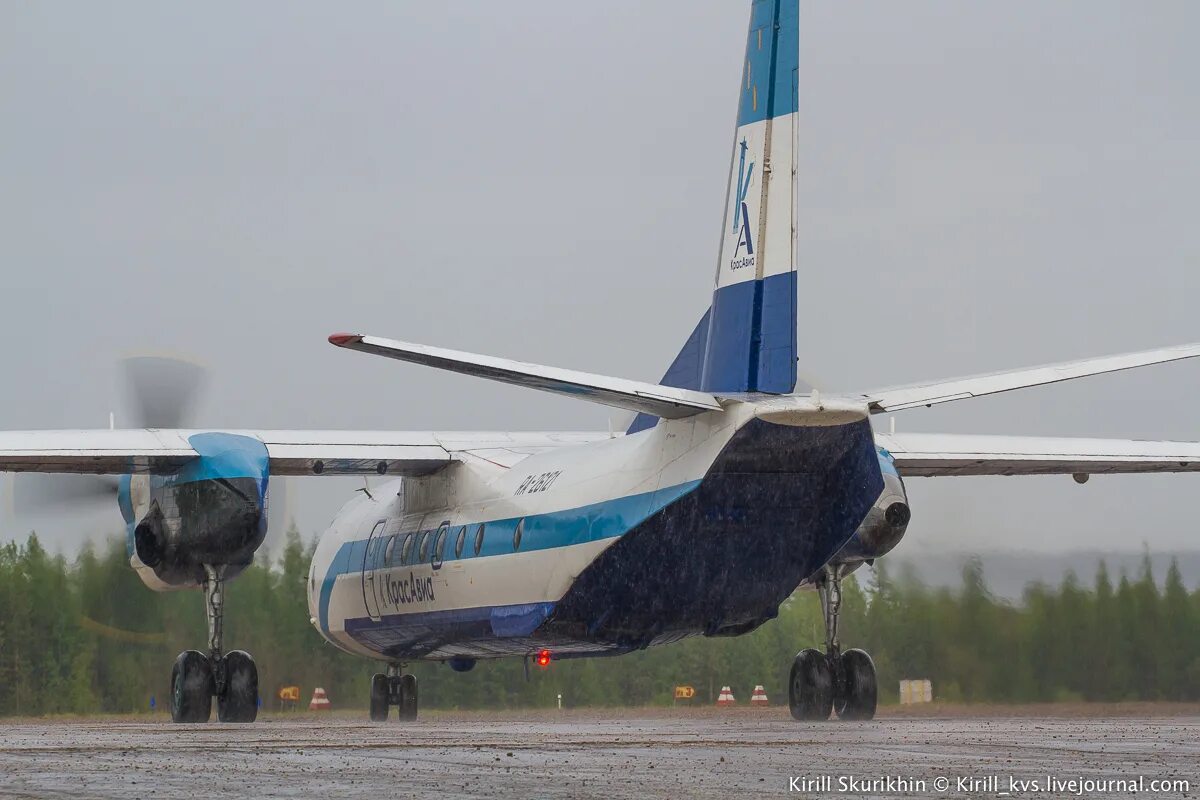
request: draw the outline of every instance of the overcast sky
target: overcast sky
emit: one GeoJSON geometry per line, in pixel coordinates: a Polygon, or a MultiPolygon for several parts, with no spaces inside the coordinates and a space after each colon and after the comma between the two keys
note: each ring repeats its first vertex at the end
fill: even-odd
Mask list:
{"type": "MultiPolygon", "coordinates": [[[[197,426],[519,430],[605,428],[610,413],[603,407],[337,350],[324,341],[333,330],[359,331],[639,379],[657,379],[709,302],[749,3],[712,1],[267,3],[29,3],[0,3],[0,317],[4,326],[2,428],[103,427],[119,402],[115,359],[146,350],[189,354],[212,368],[197,426]]],[[[802,4],[800,69],[799,372],[824,390],[855,389],[1199,340],[1200,54],[1200,5],[1188,2],[909,2],[802,4]]],[[[1097,477],[1081,488],[1068,477],[910,480],[914,519],[904,548],[1190,548],[1200,541],[1194,501],[1200,476],[1097,477]]],[[[1200,364],[1184,363],[895,415],[900,430],[1199,439],[1200,364]]],[[[356,483],[312,478],[293,482],[290,506],[305,532],[321,530],[356,483]]],[[[88,531],[120,526],[115,507],[88,520],[40,519],[36,525],[68,553],[88,531]]],[[[8,518],[13,533],[35,523],[8,518]]]]}

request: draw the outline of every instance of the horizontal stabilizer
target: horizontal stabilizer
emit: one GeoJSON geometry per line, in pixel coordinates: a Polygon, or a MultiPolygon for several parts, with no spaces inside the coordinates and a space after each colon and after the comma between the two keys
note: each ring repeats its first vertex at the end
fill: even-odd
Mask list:
{"type": "Polygon", "coordinates": [[[1076,438],[911,433],[876,434],[876,442],[893,456],[898,470],[903,477],[921,477],[983,475],[1009,475],[1191,472],[1200,470],[1200,443],[1076,438]]]}
{"type": "Polygon", "coordinates": [[[876,390],[863,393],[873,413],[897,411],[915,407],[931,405],[1128,369],[1200,356],[1200,344],[1191,344],[1126,354],[1079,360],[1016,370],[876,390]]]}
{"type": "Polygon", "coordinates": [[[337,346],[468,375],[588,400],[602,404],[670,419],[682,418],[707,411],[721,411],[722,407],[713,395],[703,392],[617,378],[375,337],[350,334],[333,334],[328,340],[337,346]]]}

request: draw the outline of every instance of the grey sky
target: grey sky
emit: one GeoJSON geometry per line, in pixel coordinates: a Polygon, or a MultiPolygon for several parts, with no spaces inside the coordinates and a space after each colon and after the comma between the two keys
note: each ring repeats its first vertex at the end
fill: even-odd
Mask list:
{"type": "MultiPolygon", "coordinates": [[[[175,351],[201,358],[213,372],[197,421],[206,426],[479,429],[604,428],[605,408],[339,351],[325,343],[327,333],[347,329],[643,379],[658,378],[709,301],[749,2],[204,3],[28,3],[0,1],[0,315],[6,332],[0,422],[4,428],[100,427],[117,403],[115,358],[134,351],[175,351]]],[[[1196,3],[910,3],[804,3],[801,36],[800,373],[825,389],[869,387],[1199,339],[1200,229],[1195,220],[1200,183],[1200,53],[1193,44],[1200,13],[1196,3]]],[[[906,549],[953,545],[1045,548],[1194,547],[1196,476],[1098,478],[1081,488],[1067,478],[910,480],[915,515],[906,549]]],[[[897,415],[900,429],[1196,439],[1200,365],[1186,363],[897,415]]],[[[306,532],[321,528],[354,483],[307,478],[292,485],[292,507],[306,532]]],[[[97,523],[42,519],[37,525],[66,550],[97,523]]]]}

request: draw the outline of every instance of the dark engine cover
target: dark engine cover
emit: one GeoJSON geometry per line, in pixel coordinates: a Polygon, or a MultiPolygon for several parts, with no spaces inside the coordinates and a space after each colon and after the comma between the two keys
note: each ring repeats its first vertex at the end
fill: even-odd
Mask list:
{"type": "Polygon", "coordinates": [[[129,529],[128,546],[133,564],[151,588],[178,588],[197,585],[205,579],[204,564],[221,567],[225,577],[233,577],[251,563],[267,532],[266,508],[268,479],[268,460],[265,446],[259,440],[239,435],[220,433],[206,433],[190,436],[188,440],[199,456],[173,474],[150,476],[147,501],[141,518],[134,523],[128,480],[122,483],[122,511],[128,510],[129,529]],[[153,577],[145,574],[144,567],[153,571],[153,577]],[[155,586],[154,578],[166,586],[155,586]]]}
{"type": "Polygon", "coordinates": [[[171,585],[196,583],[204,579],[204,564],[226,566],[225,575],[230,577],[248,566],[266,534],[264,506],[257,481],[249,478],[203,480],[152,489],[150,510],[134,529],[135,552],[142,563],[152,568],[159,579],[171,585]]]}

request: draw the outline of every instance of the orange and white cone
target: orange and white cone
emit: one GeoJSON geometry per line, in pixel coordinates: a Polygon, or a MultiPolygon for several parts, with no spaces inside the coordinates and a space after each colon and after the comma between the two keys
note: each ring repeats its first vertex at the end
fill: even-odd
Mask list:
{"type": "Polygon", "coordinates": [[[750,702],[751,706],[761,707],[765,707],[769,705],[768,698],[762,685],[755,685],[750,702]]]}
{"type": "Polygon", "coordinates": [[[309,710],[322,710],[326,711],[331,710],[331,704],[323,688],[317,687],[314,690],[312,699],[309,706],[309,710]]]}
{"type": "Polygon", "coordinates": [[[716,705],[721,706],[732,706],[736,704],[736,701],[732,692],[729,686],[723,686],[716,702],[716,705]]]}

